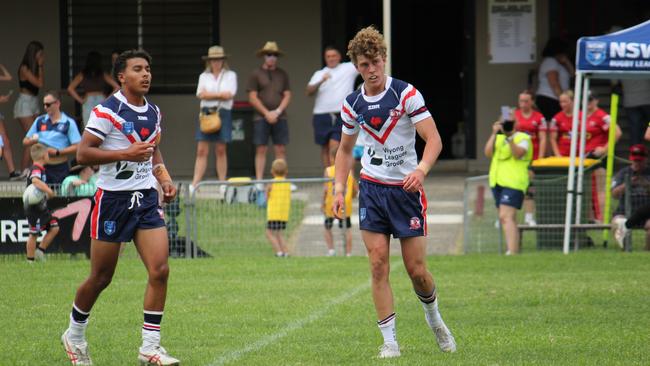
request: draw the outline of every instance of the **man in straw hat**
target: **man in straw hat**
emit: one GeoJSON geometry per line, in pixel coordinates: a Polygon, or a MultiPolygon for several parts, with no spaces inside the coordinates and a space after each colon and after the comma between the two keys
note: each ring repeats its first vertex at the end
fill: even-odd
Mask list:
{"type": "Polygon", "coordinates": [[[253,142],[256,146],[255,167],[256,179],[262,179],[264,171],[268,141],[270,136],[273,140],[275,159],[286,159],[286,152],[285,148],[289,139],[288,125],[285,112],[290,102],[291,96],[288,74],[277,66],[278,57],[283,55],[276,42],[270,41],[257,51],[257,56],[263,58],[263,64],[253,72],[249,79],[247,88],[250,102],[257,112],[254,123],[253,142]]]}

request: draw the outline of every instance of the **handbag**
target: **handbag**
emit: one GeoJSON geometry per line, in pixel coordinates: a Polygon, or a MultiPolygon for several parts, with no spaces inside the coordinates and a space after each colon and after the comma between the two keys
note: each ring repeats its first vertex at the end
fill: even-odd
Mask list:
{"type": "Polygon", "coordinates": [[[200,129],[202,133],[209,134],[215,133],[219,131],[221,127],[221,119],[219,113],[219,108],[214,113],[208,114],[200,112],[199,116],[200,124],[200,129]]]}
{"type": "MultiPolygon", "coordinates": [[[[219,103],[219,107],[212,113],[204,113],[202,109],[199,115],[200,127],[201,132],[205,134],[211,134],[215,133],[219,131],[221,127],[221,119],[219,113],[221,107],[221,103],[219,103]]],[[[223,70],[219,76],[217,85],[220,86],[222,80],[223,70]]]]}

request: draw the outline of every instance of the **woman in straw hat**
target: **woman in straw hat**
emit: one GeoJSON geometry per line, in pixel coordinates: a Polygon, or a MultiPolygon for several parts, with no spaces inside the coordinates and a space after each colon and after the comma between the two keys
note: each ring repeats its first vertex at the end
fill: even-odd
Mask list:
{"type": "Polygon", "coordinates": [[[233,98],[237,91],[237,77],[235,72],[230,70],[226,61],[228,55],[224,51],[223,47],[216,45],[208,48],[208,54],[202,57],[205,62],[205,70],[199,77],[196,94],[200,101],[200,107],[203,114],[219,113],[221,120],[221,127],[217,133],[208,134],[202,133],[197,122],[196,139],[198,143],[193,179],[190,189],[194,188],[202,179],[206,171],[210,142],[216,142],[216,167],[218,179],[225,180],[227,173],[227,153],[226,144],[231,141],[232,125],[231,111],[233,106],[233,98]]]}

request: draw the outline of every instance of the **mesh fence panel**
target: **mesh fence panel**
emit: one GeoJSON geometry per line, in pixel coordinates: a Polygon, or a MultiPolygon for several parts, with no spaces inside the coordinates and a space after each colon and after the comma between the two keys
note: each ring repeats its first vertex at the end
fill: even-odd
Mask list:
{"type": "MultiPolygon", "coordinates": [[[[290,255],[306,256],[323,255],[327,252],[324,239],[322,206],[324,190],[324,184],[329,180],[322,178],[313,179],[289,179],[280,183],[269,180],[242,182],[203,182],[198,185],[189,201],[191,201],[193,250],[197,256],[207,255],[214,256],[271,256],[273,252],[267,233],[267,217],[273,221],[286,221],[286,228],[279,230],[290,255]],[[270,201],[266,199],[266,192],[268,185],[272,185],[270,201]]],[[[332,231],[336,252],[343,253],[344,231],[335,221],[332,231]]],[[[358,223],[357,210],[353,209],[351,220],[354,226],[358,223]]]]}
{"type": "MultiPolygon", "coordinates": [[[[531,187],[533,211],[536,227],[532,227],[524,221],[526,205],[517,213],[517,223],[524,228],[520,242],[522,250],[551,249],[561,250],[563,242],[567,187],[566,168],[559,169],[536,170],[531,187]],[[554,226],[549,228],[543,228],[545,225],[554,226]]],[[[488,183],[488,175],[466,178],[464,194],[464,248],[466,253],[500,253],[505,251],[505,240],[499,227],[497,211],[492,193],[488,183]]],[[[604,217],[604,171],[597,169],[585,169],[581,205],[580,224],[601,224],[604,217]]],[[[642,206],[650,204],[650,181],[647,188],[626,184],[625,195],[620,200],[612,197],[611,206],[612,216],[619,214],[629,217],[630,213],[642,206]],[[626,194],[629,198],[625,201],[626,194]]],[[[601,228],[572,230],[571,249],[577,243],[580,248],[600,247],[613,242],[611,230],[601,228]]],[[[637,250],[645,248],[646,239],[645,230],[633,230],[629,237],[631,249],[637,250]]],[[[574,208],[571,223],[575,223],[576,210],[574,208]]]]}

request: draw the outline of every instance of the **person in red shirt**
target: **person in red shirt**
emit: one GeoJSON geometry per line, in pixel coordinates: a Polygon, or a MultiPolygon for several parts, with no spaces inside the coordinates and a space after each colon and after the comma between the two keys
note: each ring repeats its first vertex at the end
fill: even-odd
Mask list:
{"type": "Polygon", "coordinates": [[[571,90],[567,90],[560,95],[559,102],[562,110],[556,114],[550,122],[549,128],[550,134],[550,141],[553,155],[558,157],[570,155],[571,136],[572,124],[572,116],[574,105],[574,95],[571,90]]]}
{"type": "Polygon", "coordinates": [[[528,134],[531,138],[533,145],[533,160],[545,157],[547,145],[547,134],[548,128],[547,123],[543,115],[538,111],[533,108],[533,95],[528,91],[524,91],[519,94],[518,103],[518,107],[514,113],[514,117],[517,123],[517,130],[528,134]]]}
{"type": "MultiPolygon", "coordinates": [[[[598,99],[589,91],[587,110],[586,125],[585,157],[599,159],[607,156],[610,120],[610,116],[603,110],[598,107],[598,99]]],[[[602,214],[604,206],[606,191],[606,180],[605,159],[602,164],[593,171],[592,178],[592,192],[597,192],[597,195],[592,193],[593,204],[595,220],[599,222],[602,221],[602,214]]],[[[622,134],[619,126],[617,124],[615,135],[616,142],[622,134]]]]}
{"type": "MultiPolygon", "coordinates": [[[[523,132],[529,135],[531,139],[533,147],[533,160],[546,157],[548,127],[547,123],[543,115],[538,111],[534,109],[533,95],[528,91],[524,91],[519,94],[518,101],[518,107],[514,112],[514,118],[516,121],[517,131],[523,132]]],[[[531,184],[527,190],[523,205],[525,214],[525,222],[530,225],[537,225],[534,216],[535,208],[533,198],[534,188],[531,184]]],[[[532,182],[533,178],[533,171],[529,170],[530,181],[532,182]]]]}

